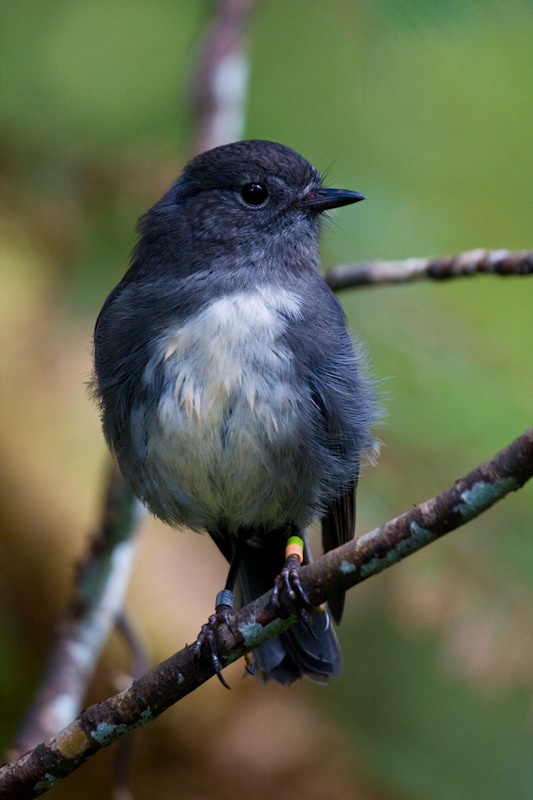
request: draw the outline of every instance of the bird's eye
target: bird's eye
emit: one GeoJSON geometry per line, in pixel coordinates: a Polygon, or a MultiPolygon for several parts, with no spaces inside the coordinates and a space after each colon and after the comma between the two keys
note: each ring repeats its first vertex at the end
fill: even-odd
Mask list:
{"type": "Polygon", "coordinates": [[[244,186],[241,191],[241,195],[244,201],[248,204],[257,206],[265,201],[268,195],[268,191],[265,185],[257,183],[249,183],[244,186]]]}

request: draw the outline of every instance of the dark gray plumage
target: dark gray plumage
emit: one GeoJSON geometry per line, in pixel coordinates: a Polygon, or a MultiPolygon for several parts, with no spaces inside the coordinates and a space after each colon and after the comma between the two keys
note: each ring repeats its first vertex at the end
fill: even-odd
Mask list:
{"type": "MultiPolygon", "coordinates": [[[[318,273],[318,215],[325,209],[364,199],[354,193],[323,189],[319,173],[296,152],[279,144],[254,139],[220,147],[194,158],[160,201],[139,222],[140,237],[128,272],[107,298],[97,322],[94,343],[95,368],[94,393],[100,406],[105,437],[132,489],[154,514],[172,525],[207,531],[230,562],[240,536],[247,538],[236,578],[245,603],[268,590],[283,566],[286,537],[296,532],[305,539],[305,527],[317,516],[322,519],[324,545],[327,550],[354,537],[355,491],[361,458],[374,447],[369,430],[374,414],[372,397],[349,336],[342,308],[318,273]]],[[[301,623],[256,651],[256,662],[263,675],[285,683],[303,675],[322,681],[339,672],[341,651],[325,613],[316,610],[312,615],[316,640],[301,623]]],[[[343,597],[330,604],[335,618],[341,620],[343,597]]]]}

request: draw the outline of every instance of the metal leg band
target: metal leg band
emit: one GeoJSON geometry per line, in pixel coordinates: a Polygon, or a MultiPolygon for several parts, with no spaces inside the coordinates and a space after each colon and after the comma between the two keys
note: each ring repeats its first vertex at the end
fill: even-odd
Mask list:
{"type": "Polygon", "coordinates": [[[218,591],[216,596],[215,607],[216,609],[222,605],[228,606],[229,608],[233,609],[234,595],[232,591],[225,589],[218,591]]]}

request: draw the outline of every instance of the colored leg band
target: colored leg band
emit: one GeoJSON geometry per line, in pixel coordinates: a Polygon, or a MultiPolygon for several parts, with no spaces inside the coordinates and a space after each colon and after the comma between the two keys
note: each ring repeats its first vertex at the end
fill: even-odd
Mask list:
{"type": "Polygon", "coordinates": [[[291,536],[287,541],[285,553],[285,557],[287,558],[291,555],[296,555],[301,563],[303,562],[303,557],[304,543],[301,537],[295,536],[291,536]]]}

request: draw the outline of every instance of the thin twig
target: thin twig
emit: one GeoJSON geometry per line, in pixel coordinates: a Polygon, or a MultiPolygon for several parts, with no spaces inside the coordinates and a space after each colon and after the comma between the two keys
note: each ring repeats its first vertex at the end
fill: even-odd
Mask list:
{"type": "MultiPolygon", "coordinates": [[[[153,666],[148,654],[148,648],[140,632],[131,617],[123,611],[116,620],[116,629],[121,635],[131,656],[131,665],[130,670],[131,680],[137,680],[153,666]]],[[[131,787],[134,758],[135,736],[129,736],[121,739],[117,744],[115,755],[113,789],[113,800],[133,800],[133,793],[131,787]]]]}
{"type": "Polygon", "coordinates": [[[521,276],[533,274],[533,251],[517,251],[476,249],[453,256],[433,258],[410,258],[403,261],[378,261],[339,265],[328,271],[324,276],[327,283],[333,291],[359,286],[408,282],[425,279],[440,280],[463,276],[472,276],[478,274],[491,274],[503,276],[521,276]]]}
{"type": "MultiPolygon", "coordinates": [[[[316,605],[378,573],[443,535],[459,527],[480,514],[511,491],[516,491],[533,476],[533,427],[519,438],[436,497],[421,504],[377,529],[328,553],[301,570],[302,583],[312,603],[316,605]]],[[[155,718],[214,674],[213,666],[209,657],[196,664],[192,654],[192,646],[188,646],[146,674],[129,688],[104,702],[90,707],[60,733],[20,759],[0,770],[0,796],[8,798],[20,797],[31,798],[46,792],[102,748],[155,718]]],[[[224,626],[219,628],[218,650],[222,663],[227,665],[284,630],[297,620],[293,617],[283,618],[272,604],[271,591],[236,613],[230,630],[224,626]]]]}

